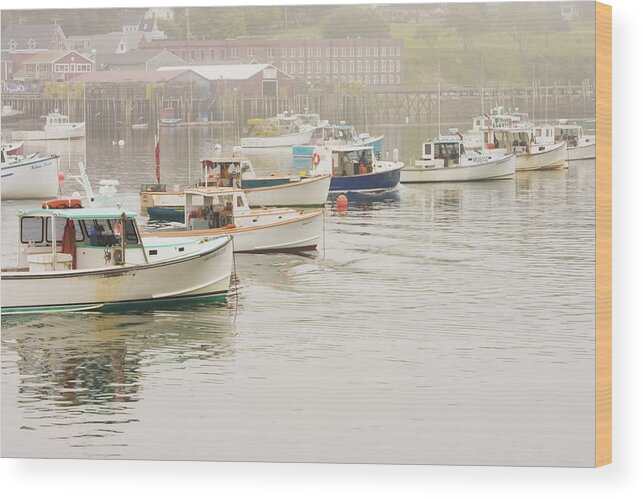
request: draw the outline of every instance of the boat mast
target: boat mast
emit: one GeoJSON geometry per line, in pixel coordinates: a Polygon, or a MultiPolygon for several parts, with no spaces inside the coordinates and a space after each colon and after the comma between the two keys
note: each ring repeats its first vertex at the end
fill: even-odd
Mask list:
{"type": "Polygon", "coordinates": [[[442,136],[441,135],[441,89],[440,85],[441,75],[441,58],[439,55],[438,64],[438,137],[442,136]]]}

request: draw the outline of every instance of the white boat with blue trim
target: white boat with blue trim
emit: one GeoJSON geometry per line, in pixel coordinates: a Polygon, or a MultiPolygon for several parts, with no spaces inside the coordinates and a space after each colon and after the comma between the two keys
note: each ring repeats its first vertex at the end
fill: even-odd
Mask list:
{"type": "Polygon", "coordinates": [[[442,137],[425,142],[422,147],[422,159],[415,161],[413,166],[409,165],[401,169],[400,183],[447,182],[505,179],[512,178],[516,170],[516,158],[515,154],[498,153],[486,150],[479,152],[467,152],[463,141],[458,137],[442,137]]]}
{"type": "Polygon", "coordinates": [[[58,173],[59,156],[55,155],[40,157],[37,153],[27,156],[8,155],[4,150],[0,150],[1,158],[0,162],[1,180],[0,187],[2,199],[6,200],[13,199],[42,199],[56,196],[59,189],[59,178],[58,173]]]}
{"type": "Polygon", "coordinates": [[[137,214],[113,208],[81,208],[79,200],[59,200],[43,203],[43,208],[21,211],[18,217],[18,245],[17,266],[1,269],[1,314],[7,314],[89,310],[128,306],[149,306],[162,301],[213,298],[225,298],[229,287],[232,264],[232,249],[231,238],[227,236],[212,238],[147,238],[144,245],[135,218],[137,214]]]}
{"type": "MultiPolygon", "coordinates": [[[[285,207],[313,207],[324,206],[328,195],[330,184],[330,174],[315,175],[315,171],[298,175],[273,173],[269,175],[257,176],[250,160],[234,156],[230,157],[213,156],[201,159],[201,179],[198,185],[206,187],[233,187],[240,188],[244,191],[250,207],[274,206],[285,207]]],[[[154,184],[141,185],[140,198],[141,208],[151,219],[177,221],[184,221],[184,197],[181,191],[168,191],[164,185],[154,184]]]]}

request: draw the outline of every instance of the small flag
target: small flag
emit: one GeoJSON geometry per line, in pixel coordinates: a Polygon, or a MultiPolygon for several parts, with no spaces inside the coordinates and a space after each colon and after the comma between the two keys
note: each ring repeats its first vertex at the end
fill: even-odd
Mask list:
{"type": "Polygon", "coordinates": [[[156,175],[157,183],[160,183],[160,147],[159,136],[155,134],[155,139],[156,143],[155,148],[155,163],[156,169],[155,171],[156,175]]]}

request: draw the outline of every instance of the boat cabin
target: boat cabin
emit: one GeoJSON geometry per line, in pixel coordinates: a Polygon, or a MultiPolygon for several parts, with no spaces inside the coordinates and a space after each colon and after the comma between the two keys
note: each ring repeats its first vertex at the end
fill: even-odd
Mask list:
{"type": "Polygon", "coordinates": [[[452,166],[460,164],[461,155],[462,156],[466,154],[464,144],[461,140],[452,140],[444,140],[428,141],[423,143],[422,156],[422,160],[427,161],[443,160],[443,167],[452,166]]]}
{"type": "Polygon", "coordinates": [[[135,219],[136,214],[115,209],[80,208],[78,199],[46,201],[41,209],[32,209],[19,212],[18,221],[18,270],[37,272],[98,268],[121,265],[128,263],[141,263],[147,261],[135,219]]]}
{"type": "Polygon", "coordinates": [[[256,178],[251,162],[247,159],[233,158],[214,157],[201,159],[201,180],[199,184],[201,186],[207,187],[211,186],[216,187],[230,187],[241,188],[243,180],[256,178]]]}
{"type": "Polygon", "coordinates": [[[316,150],[320,157],[319,168],[318,166],[319,173],[326,173],[327,170],[332,171],[332,176],[353,176],[373,173],[375,167],[379,159],[376,152],[372,146],[353,146],[349,147],[329,148],[317,148],[316,150]]]}
{"type": "Polygon", "coordinates": [[[569,147],[576,147],[584,143],[588,143],[591,141],[586,138],[582,127],[576,124],[563,124],[554,125],[554,137],[556,141],[566,140],[569,147]]]}
{"type": "Polygon", "coordinates": [[[519,154],[530,154],[546,150],[546,144],[544,142],[538,142],[534,134],[534,128],[526,128],[522,129],[492,129],[484,132],[484,143],[487,144],[487,149],[504,149],[508,153],[519,154]]]}
{"type": "Polygon", "coordinates": [[[46,125],[52,125],[56,126],[61,125],[68,125],[70,122],[69,117],[60,113],[57,110],[48,114],[46,117],[46,125]]]}
{"type": "Polygon", "coordinates": [[[230,228],[236,224],[238,217],[252,215],[243,190],[234,188],[208,187],[198,187],[190,189],[186,189],[184,194],[185,198],[185,223],[188,230],[202,230],[230,228]]]}

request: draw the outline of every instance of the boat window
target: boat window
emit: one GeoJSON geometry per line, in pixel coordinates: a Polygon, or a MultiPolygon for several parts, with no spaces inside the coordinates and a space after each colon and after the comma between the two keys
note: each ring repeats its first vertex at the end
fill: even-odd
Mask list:
{"type": "MultiPolygon", "coordinates": [[[[56,242],[62,242],[65,226],[67,222],[67,219],[58,217],[55,218],[56,234],[56,242]]],[[[51,226],[51,219],[47,219],[45,226],[45,236],[48,243],[52,241],[51,226]]]]}
{"type": "Polygon", "coordinates": [[[240,196],[238,196],[237,199],[237,207],[242,207],[244,206],[244,202],[242,197],[240,196]]]}
{"type": "Polygon", "coordinates": [[[135,224],[133,219],[125,219],[125,236],[127,244],[131,244],[134,245],[139,243],[135,224]]]}
{"type": "Polygon", "coordinates": [[[424,144],[424,155],[427,156],[431,156],[432,152],[431,153],[432,148],[432,144],[428,143],[426,144],[424,144]]]}
{"type": "Polygon", "coordinates": [[[21,243],[27,244],[30,242],[39,243],[43,242],[43,218],[39,217],[23,217],[21,220],[21,243]]]}

